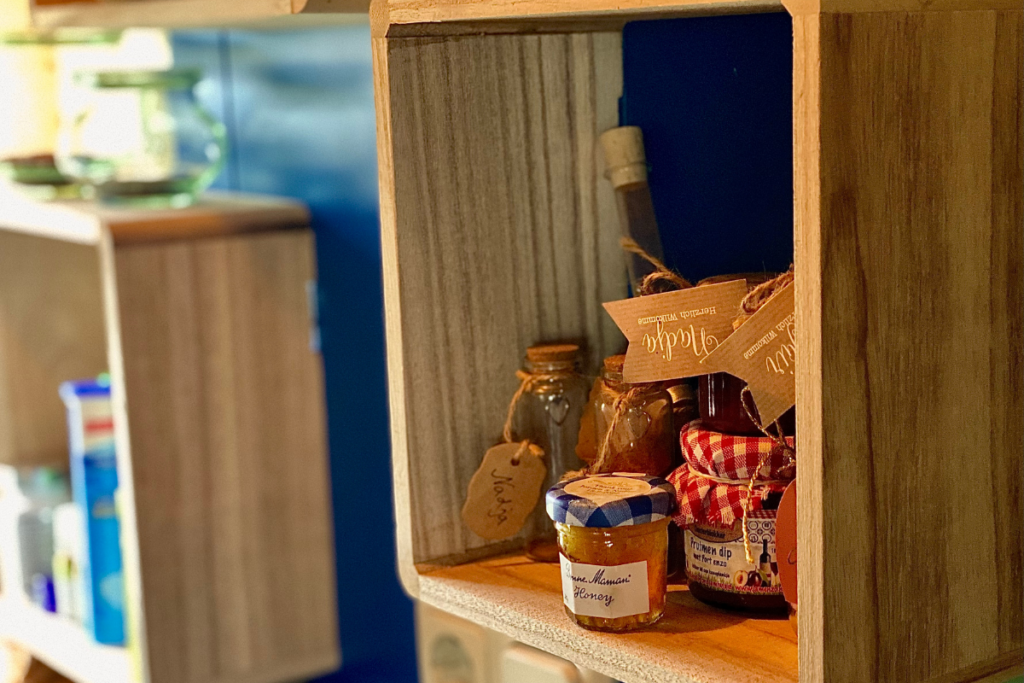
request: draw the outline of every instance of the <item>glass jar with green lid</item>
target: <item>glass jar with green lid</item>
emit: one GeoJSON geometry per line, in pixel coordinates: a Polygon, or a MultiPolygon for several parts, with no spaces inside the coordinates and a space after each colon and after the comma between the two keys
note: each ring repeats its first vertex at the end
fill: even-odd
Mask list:
{"type": "Polygon", "coordinates": [[[182,207],[193,203],[198,195],[211,184],[223,167],[226,149],[226,135],[223,125],[199,105],[193,90],[201,78],[201,72],[193,69],[175,69],[164,71],[123,71],[83,72],[78,75],[79,82],[92,88],[95,93],[89,104],[59,136],[57,160],[60,170],[91,187],[95,197],[105,203],[155,207],[182,207]]]}

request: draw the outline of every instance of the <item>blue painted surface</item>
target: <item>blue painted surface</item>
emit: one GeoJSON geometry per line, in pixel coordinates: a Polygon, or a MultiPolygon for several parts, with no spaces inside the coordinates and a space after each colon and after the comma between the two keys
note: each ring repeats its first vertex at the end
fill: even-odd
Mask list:
{"type": "Polygon", "coordinates": [[[665,250],[666,263],[693,282],[715,274],[787,269],[793,258],[792,85],[792,26],[789,14],[781,13],[638,22],[627,24],[623,32],[624,94],[619,106],[622,124],[642,127],[650,170],[649,182],[665,250]]]}
{"type": "Polygon", "coordinates": [[[338,602],[343,669],[322,679],[331,683],[410,683],[416,680],[414,629],[411,601],[402,593],[396,574],[387,404],[372,77],[369,32],[365,26],[289,31],[192,31],[175,33],[173,41],[176,64],[201,66],[209,77],[199,88],[200,98],[226,122],[232,149],[227,167],[215,185],[220,188],[296,197],[310,204],[317,239],[322,343],[325,370],[339,590],[338,602]]]}

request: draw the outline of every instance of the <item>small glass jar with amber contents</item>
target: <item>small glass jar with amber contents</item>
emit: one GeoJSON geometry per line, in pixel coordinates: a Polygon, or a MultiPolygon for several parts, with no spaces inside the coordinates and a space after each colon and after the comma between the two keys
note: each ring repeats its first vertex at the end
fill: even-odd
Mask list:
{"type": "Polygon", "coordinates": [[[673,424],[673,397],[661,383],[630,384],[623,380],[624,354],[605,358],[600,381],[591,395],[591,400],[581,420],[577,454],[588,463],[592,472],[603,473],[622,471],[664,476],[676,466],[678,448],[675,443],[678,431],[673,424]]]}
{"type": "Polygon", "coordinates": [[[560,483],[549,490],[546,499],[547,512],[555,523],[559,543],[562,592],[566,612],[577,625],[596,631],[621,632],[643,628],[656,622],[664,614],[668,563],[668,526],[675,501],[675,490],[665,479],[640,474],[614,473],[585,476],[560,483]]]}

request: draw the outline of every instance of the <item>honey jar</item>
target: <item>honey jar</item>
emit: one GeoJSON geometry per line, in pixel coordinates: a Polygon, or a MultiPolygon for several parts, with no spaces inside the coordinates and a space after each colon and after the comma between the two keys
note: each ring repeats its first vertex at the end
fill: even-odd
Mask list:
{"type": "Polygon", "coordinates": [[[612,473],[585,476],[565,481],[549,489],[546,498],[547,513],[555,523],[560,554],[561,585],[566,613],[578,626],[595,631],[622,632],[646,627],[656,622],[664,614],[668,563],[668,527],[676,496],[674,488],[663,478],[631,473],[612,473]]]}

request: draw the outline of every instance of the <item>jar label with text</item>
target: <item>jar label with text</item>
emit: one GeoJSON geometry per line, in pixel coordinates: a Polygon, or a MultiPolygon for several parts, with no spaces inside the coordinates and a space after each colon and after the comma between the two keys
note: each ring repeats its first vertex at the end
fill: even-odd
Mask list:
{"type": "Polygon", "coordinates": [[[685,533],[686,572],[689,581],[717,591],[750,595],[781,595],[782,591],[776,556],[775,535],[776,512],[760,510],[750,513],[747,520],[748,538],[754,562],[747,561],[742,531],[742,520],[738,520],[732,527],[726,527],[698,524],[689,525],[685,533]]]}
{"type": "Polygon", "coordinates": [[[576,615],[614,619],[633,615],[646,614],[651,610],[648,588],[648,563],[643,561],[613,566],[604,566],[570,562],[564,555],[560,555],[563,601],[567,608],[576,615]]]}

